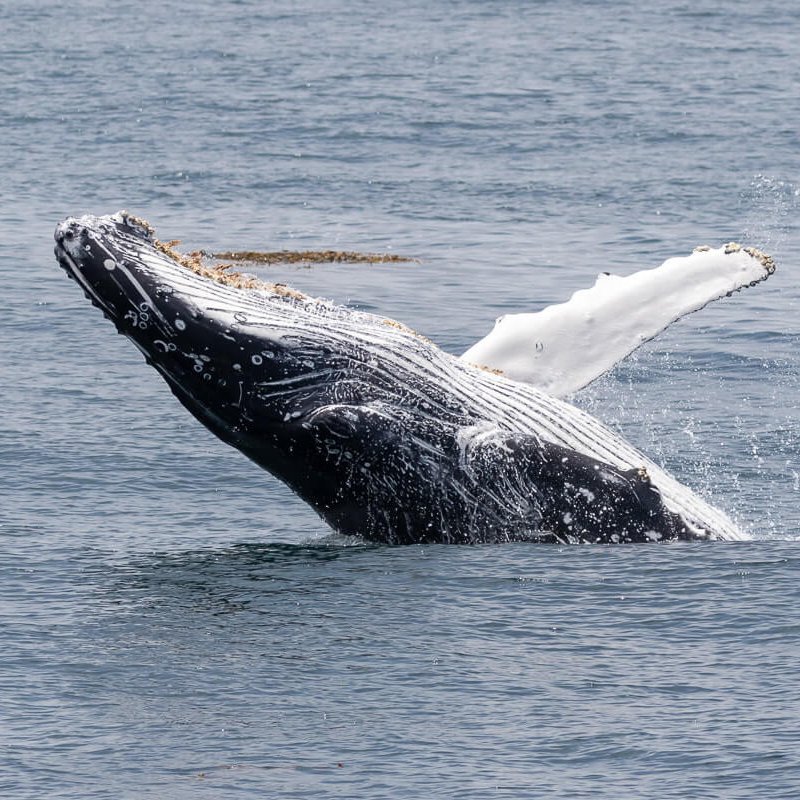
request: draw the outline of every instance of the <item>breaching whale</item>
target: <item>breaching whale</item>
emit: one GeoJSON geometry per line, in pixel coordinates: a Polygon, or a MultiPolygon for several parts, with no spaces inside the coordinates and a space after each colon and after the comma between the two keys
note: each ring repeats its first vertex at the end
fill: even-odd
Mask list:
{"type": "Polygon", "coordinates": [[[468,543],[531,540],[571,543],[746,538],[729,517],[676,480],[599,421],[558,397],[583,386],[676,318],[734,290],[766,278],[774,269],[771,258],[734,246],[697,253],[650,278],[602,276],[595,287],[526,320],[502,318],[491,334],[459,358],[444,352],[425,337],[395,321],[313,298],[288,288],[212,268],[159,242],[149,224],[123,212],[109,216],[70,218],[57,225],[55,254],[60,264],[119,331],[133,341],[183,405],[212,432],[288,485],[336,531],[389,543],[438,542],[468,543]],[[562,343],[561,326],[585,327],[591,340],[606,332],[609,347],[583,353],[592,363],[585,369],[570,368],[577,358],[562,343]],[[661,314],[643,314],[634,327],[613,327],[631,293],[640,299],[650,293],[661,300],[661,314]],[[681,295],[676,286],[694,278],[696,290],[681,295]]]}

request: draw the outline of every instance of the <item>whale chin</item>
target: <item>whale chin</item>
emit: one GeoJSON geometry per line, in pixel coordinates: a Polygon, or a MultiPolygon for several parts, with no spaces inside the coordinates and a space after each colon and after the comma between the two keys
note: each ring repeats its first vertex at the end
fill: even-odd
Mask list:
{"type": "Polygon", "coordinates": [[[190,413],[222,439],[288,485],[338,532],[390,543],[531,541],[584,542],[644,542],[677,539],[746,538],[728,517],[674,479],[593,417],[539,389],[459,360],[401,323],[315,299],[290,289],[212,267],[159,241],[148,223],[123,212],[109,216],[69,218],[58,225],[55,234],[57,260],[89,298],[140,351],[190,413]]]}

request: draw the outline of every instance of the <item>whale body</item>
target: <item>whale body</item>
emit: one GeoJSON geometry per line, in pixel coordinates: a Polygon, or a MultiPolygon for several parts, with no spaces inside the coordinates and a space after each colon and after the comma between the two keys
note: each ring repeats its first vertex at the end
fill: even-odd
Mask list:
{"type": "Polygon", "coordinates": [[[216,435],[288,485],[337,532],[389,543],[438,542],[468,543],[526,540],[572,543],[746,538],[730,518],[679,482],[595,418],[555,396],[449,354],[399,322],[309,297],[290,289],[215,270],[162,244],[144,221],[122,212],[110,216],[69,218],[58,225],[55,234],[57,260],[88,297],[141,352],[185,408],[216,435]]]}

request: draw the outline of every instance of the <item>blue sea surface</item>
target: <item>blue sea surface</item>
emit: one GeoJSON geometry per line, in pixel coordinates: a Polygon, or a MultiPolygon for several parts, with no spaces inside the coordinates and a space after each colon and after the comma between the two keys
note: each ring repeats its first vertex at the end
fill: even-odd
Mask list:
{"type": "Polygon", "coordinates": [[[0,28],[0,279],[0,798],[126,798],[800,798],[800,271],[800,123],[800,8],[794,2],[522,2],[340,2],[20,0],[4,7],[0,28]],[[738,520],[751,542],[608,547],[528,545],[386,547],[339,539],[284,486],[215,438],[186,414],[157,375],[60,271],[52,254],[52,228],[67,214],[112,212],[126,207],[190,249],[346,249],[415,255],[420,263],[263,268],[264,277],[401,320],[454,353],[468,348],[507,311],[537,310],[592,284],[598,271],[630,273],[701,245],[738,240],[771,252],[779,268],[771,279],[685,319],[573,398],[738,520]]]}

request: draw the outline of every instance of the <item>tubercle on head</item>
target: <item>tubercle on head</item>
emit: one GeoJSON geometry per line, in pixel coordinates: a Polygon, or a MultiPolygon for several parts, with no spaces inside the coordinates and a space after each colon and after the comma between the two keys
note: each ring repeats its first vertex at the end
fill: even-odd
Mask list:
{"type": "Polygon", "coordinates": [[[154,237],[155,232],[153,226],[147,221],[124,210],[115,215],[122,222],[132,227],[137,227],[143,230],[149,237],[154,237]]]}

